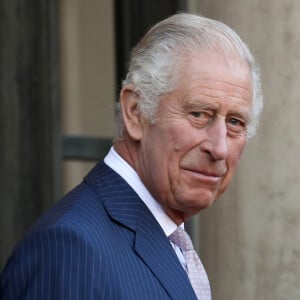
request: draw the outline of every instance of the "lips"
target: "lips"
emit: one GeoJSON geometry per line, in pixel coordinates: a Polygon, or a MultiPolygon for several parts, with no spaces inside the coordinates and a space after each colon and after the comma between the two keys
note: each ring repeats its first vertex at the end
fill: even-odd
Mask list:
{"type": "Polygon", "coordinates": [[[198,169],[196,168],[183,168],[184,170],[189,171],[194,173],[198,173],[208,177],[219,177],[217,178],[223,177],[226,173],[226,169],[225,171],[217,170],[198,169]]]}
{"type": "Polygon", "coordinates": [[[191,168],[184,168],[183,170],[189,174],[189,176],[190,176],[196,180],[202,182],[202,183],[215,184],[219,183],[226,173],[227,172],[222,171],[210,170],[206,170],[191,168]]]}

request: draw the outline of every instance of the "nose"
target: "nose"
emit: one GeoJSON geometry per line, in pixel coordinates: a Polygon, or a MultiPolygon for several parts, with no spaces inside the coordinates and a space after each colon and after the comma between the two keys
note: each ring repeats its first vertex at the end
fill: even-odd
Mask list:
{"type": "Polygon", "coordinates": [[[218,161],[226,159],[228,154],[227,134],[227,130],[225,118],[221,116],[217,116],[214,120],[207,128],[207,136],[206,140],[202,143],[202,150],[210,155],[213,159],[218,161]]]}

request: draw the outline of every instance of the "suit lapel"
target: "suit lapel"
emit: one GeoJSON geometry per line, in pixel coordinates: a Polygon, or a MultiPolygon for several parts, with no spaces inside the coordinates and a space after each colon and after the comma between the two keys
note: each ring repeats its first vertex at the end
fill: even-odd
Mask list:
{"type": "Polygon", "coordinates": [[[91,173],[87,176],[85,180],[103,200],[104,205],[108,213],[112,218],[135,232],[135,239],[134,243],[135,251],[159,281],[169,295],[171,299],[197,299],[190,284],[189,280],[176,255],[168,239],[165,235],[162,229],[146,206],[138,196],[124,180],[115,172],[103,163],[99,163],[91,173]]]}
{"type": "Polygon", "coordinates": [[[139,221],[136,232],[136,236],[135,249],[137,253],[165,288],[171,299],[196,299],[188,278],[186,273],[182,267],[170,243],[161,228],[147,208],[147,211],[143,211],[139,216],[139,221]]]}

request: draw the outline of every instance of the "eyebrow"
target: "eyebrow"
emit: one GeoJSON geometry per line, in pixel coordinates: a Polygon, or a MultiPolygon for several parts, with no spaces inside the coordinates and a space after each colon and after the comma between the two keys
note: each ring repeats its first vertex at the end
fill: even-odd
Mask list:
{"type": "MultiPolygon", "coordinates": [[[[183,107],[187,111],[193,111],[206,110],[210,110],[216,113],[218,112],[218,106],[213,104],[214,103],[200,103],[186,102],[183,107]]],[[[247,123],[250,122],[250,112],[249,112],[245,110],[229,110],[229,113],[228,111],[227,116],[234,116],[243,120],[247,123]]]]}
{"type": "Polygon", "coordinates": [[[184,106],[183,106],[185,110],[196,110],[194,111],[201,110],[211,110],[216,111],[218,109],[217,106],[212,103],[197,103],[189,102],[185,103],[184,106]]]}

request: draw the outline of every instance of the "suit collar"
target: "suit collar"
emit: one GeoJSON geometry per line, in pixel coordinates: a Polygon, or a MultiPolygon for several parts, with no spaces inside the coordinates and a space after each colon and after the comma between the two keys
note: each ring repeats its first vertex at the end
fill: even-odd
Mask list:
{"type": "Polygon", "coordinates": [[[104,163],[99,163],[88,175],[85,180],[103,200],[104,207],[111,218],[126,227],[135,232],[135,236],[134,247],[135,251],[160,282],[172,299],[197,299],[190,284],[189,280],[176,255],[168,239],[162,229],[149,210],[129,185],[116,173],[104,163]]]}
{"type": "Polygon", "coordinates": [[[173,220],[167,215],[161,206],[151,194],[146,187],[137,173],[129,163],[115,151],[114,147],[111,147],[109,153],[105,156],[104,161],[107,165],[122,177],[133,189],[138,195],[140,199],[144,202],[162,228],[166,235],[168,236],[176,230],[177,226],[173,220]]]}

